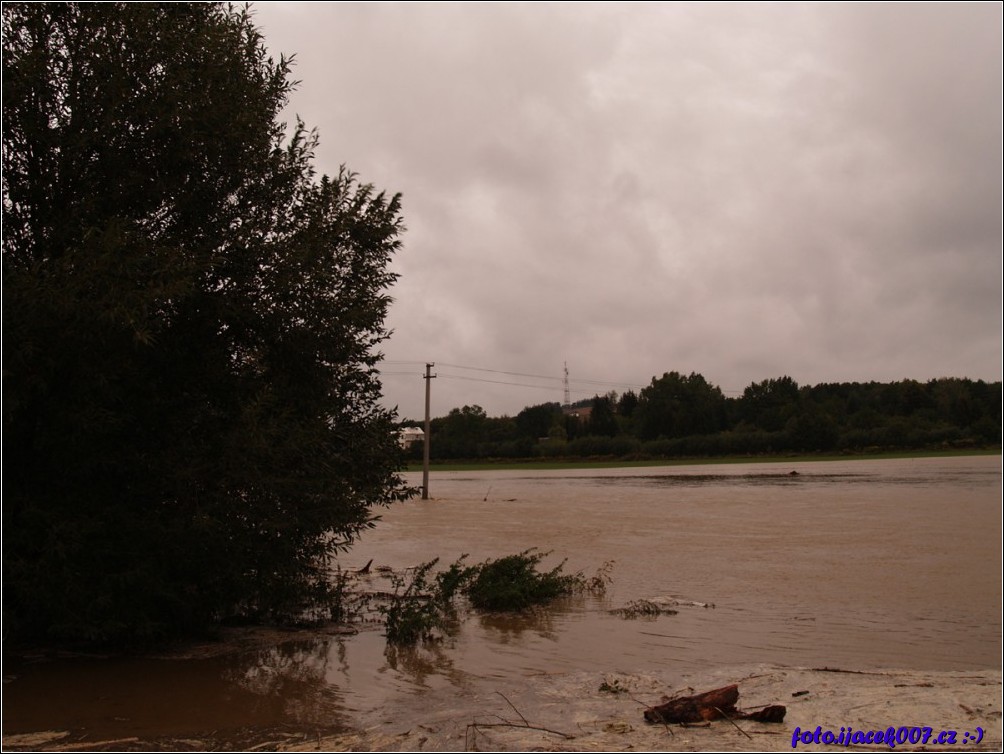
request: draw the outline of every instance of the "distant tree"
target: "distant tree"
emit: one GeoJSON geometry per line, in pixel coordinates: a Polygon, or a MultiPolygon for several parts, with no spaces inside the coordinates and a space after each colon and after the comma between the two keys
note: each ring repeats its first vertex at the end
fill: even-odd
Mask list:
{"type": "Polygon", "coordinates": [[[641,391],[635,413],[637,433],[641,439],[649,440],[661,437],[674,438],[718,432],[725,428],[725,399],[720,389],[709,384],[702,375],[694,373],[684,376],[674,371],[653,379],[650,385],[641,391]]]}
{"type": "Polygon", "coordinates": [[[610,396],[595,396],[592,401],[592,406],[588,423],[588,434],[611,437],[617,435],[618,427],[615,414],[615,406],[610,396]]]}
{"type": "Polygon", "coordinates": [[[519,437],[515,421],[512,417],[506,415],[498,417],[488,417],[484,429],[484,441],[488,443],[500,443],[514,441],[519,437]]]}
{"type": "Polygon", "coordinates": [[[833,449],[837,445],[838,435],[837,425],[828,414],[813,408],[806,410],[789,420],[786,429],[793,449],[804,451],[824,451],[833,449]]]}
{"type": "Polygon", "coordinates": [[[515,421],[519,434],[524,437],[535,440],[548,436],[556,420],[560,418],[562,414],[560,405],[556,402],[550,402],[526,407],[517,414],[515,421]]]}
{"type": "Polygon", "coordinates": [[[562,414],[562,419],[566,440],[573,440],[584,435],[587,431],[588,424],[588,420],[577,413],[562,414]]]}
{"type": "Polygon", "coordinates": [[[569,438],[567,427],[567,418],[562,415],[558,415],[548,432],[547,438],[549,442],[561,444],[565,443],[569,438]]]}
{"type": "Polygon", "coordinates": [[[970,392],[974,403],[978,406],[979,416],[969,428],[980,442],[1000,444],[1002,436],[1002,387],[1000,382],[986,383],[982,379],[970,384],[970,392]]]}
{"type": "Polygon", "coordinates": [[[952,379],[945,378],[931,381],[928,387],[929,394],[941,420],[946,421],[964,429],[980,419],[983,413],[982,408],[978,400],[974,395],[973,384],[970,380],[952,379]]]}
{"type": "Polygon", "coordinates": [[[739,409],[742,419],[763,430],[771,432],[781,430],[789,419],[798,412],[799,396],[799,387],[793,379],[787,376],[781,378],[765,380],[750,385],[745,389],[741,398],[739,409]]]}
{"type": "Polygon", "coordinates": [[[890,415],[905,416],[910,416],[917,412],[932,406],[933,402],[926,386],[915,380],[906,379],[900,382],[893,382],[885,386],[883,401],[884,411],[890,415]]]}
{"type": "Polygon", "coordinates": [[[617,403],[617,415],[627,418],[631,418],[638,403],[638,398],[636,393],[632,390],[628,390],[621,395],[617,403]]]}
{"type": "Polygon", "coordinates": [[[466,405],[461,408],[453,408],[445,418],[439,420],[434,428],[431,449],[438,457],[449,458],[475,458],[479,456],[478,447],[486,438],[486,430],[489,420],[484,409],[477,405],[466,405]]]}
{"type": "Polygon", "coordinates": [[[372,523],[371,507],[404,497],[392,414],[380,408],[375,346],[386,337],[387,288],[396,277],[386,269],[402,232],[399,197],[376,192],[349,172],[317,179],[312,163],[317,138],[299,122],[289,133],[277,119],[293,86],[287,60],[270,58],[248,11],[217,4],[13,3],[3,5],[3,604],[6,630],[19,634],[105,641],[149,639],[198,630],[230,616],[293,615],[324,593],[327,559],[372,523]]]}

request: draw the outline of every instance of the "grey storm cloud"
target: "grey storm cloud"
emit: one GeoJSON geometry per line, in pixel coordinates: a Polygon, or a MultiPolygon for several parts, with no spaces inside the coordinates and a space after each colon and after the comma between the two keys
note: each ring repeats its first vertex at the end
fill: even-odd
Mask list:
{"type": "Polygon", "coordinates": [[[414,419],[423,409],[422,363],[437,362],[433,414],[479,403],[491,414],[513,414],[526,405],[561,399],[562,366],[568,362],[574,399],[642,384],[666,371],[698,372],[728,392],[786,373],[802,384],[950,376],[1001,379],[1001,4],[982,4],[382,4],[256,4],[256,18],[272,51],[296,55],[295,77],[301,81],[288,110],[321,132],[317,167],[331,174],[343,163],[377,187],[402,194],[407,235],[393,269],[400,274],[388,323],[395,333],[383,344],[386,400],[414,419]]]}

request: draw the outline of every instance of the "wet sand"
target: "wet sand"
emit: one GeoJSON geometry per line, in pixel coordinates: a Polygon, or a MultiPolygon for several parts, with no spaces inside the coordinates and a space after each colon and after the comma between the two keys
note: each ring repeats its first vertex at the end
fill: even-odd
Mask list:
{"type": "MultiPolygon", "coordinates": [[[[582,673],[532,679],[523,687],[500,687],[499,691],[464,700],[426,700],[431,710],[426,723],[397,727],[391,721],[358,733],[278,745],[280,750],[441,751],[460,750],[507,751],[618,751],[791,750],[795,729],[814,732],[817,726],[839,735],[843,726],[864,732],[904,726],[929,726],[934,738],[943,730],[957,731],[957,745],[895,745],[897,751],[1001,750],[1001,673],[896,671],[838,672],[771,666],[750,666],[717,670],[671,679],[645,674],[600,676],[582,673]],[[661,726],[643,722],[644,704],[658,703],[661,697],[709,690],[737,682],[740,689],[739,709],[775,704],[786,705],[787,715],[781,724],[715,721],[704,727],[661,726]],[[965,735],[975,736],[977,726],[984,730],[981,742],[963,741],[965,735]],[[601,684],[615,685],[627,693],[600,692],[601,684]],[[513,725],[492,727],[505,720],[513,725]],[[512,707],[506,700],[520,699],[512,707]]],[[[798,742],[797,749],[831,750],[836,747],[798,742]]],[[[886,745],[854,746],[848,748],[890,750],[886,745]]]]}
{"type": "MultiPolygon", "coordinates": [[[[431,691],[421,699],[423,712],[409,722],[395,720],[395,709],[384,709],[382,717],[352,732],[331,734],[317,729],[256,731],[239,743],[202,738],[125,738],[81,742],[65,730],[3,736],[4,751],[141,751],[238,749],[248,751],[723,751],[790,750],[796,730],[814,732],[817,726],[838,736],[844,727],[865,733],[903,727],[931,727],[933,740],[943,731],[956,731],[956,744],[896,744],[895,751],[1000,751],[1002,747],[1002,672],[814,669],[762,665],[723,668],[668,678],[663,674],[617,674],[573,673],[502,682],[495,688],[461,696],[449,690],[431,691]],[[719,720],[693,727],[653,725],[643,721],[644,707],[660,703],[664,696],[675,697],[738,683],[740,710],[780,703],[788,709],[783,724],[719,720]],[[983,729],[981,742],[974,742],[978,727],[983,729]]],[[[894,750],[884,744],[839,746],[797,742],[796,750],[831,750],[835,748],[894,750]]]]}

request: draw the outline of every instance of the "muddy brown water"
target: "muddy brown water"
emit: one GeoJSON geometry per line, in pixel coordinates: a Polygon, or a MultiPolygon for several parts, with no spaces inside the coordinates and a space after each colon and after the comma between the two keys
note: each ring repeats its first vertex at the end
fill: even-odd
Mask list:
{"type": "MultiPolygon", "coordinates": [[[[466,552],[474,562],[535,547],[554,552],[547,564],[567,558],[566,570],[590,573],[612,560],[611,584],[603,597],[576,597],[530,616],[468,616],[456,636],[434,647],[388,652],[378,626],[364,626],[352,636],[297,632],[184,658],[4,658],[3,734],[48,730],[68,731],[75,742],[134,737],[166,747],[238,746],[287,734],[327,732],[378,725],[387,720],[420,722],[428,706],[503,687],[518,695],[519,679],[585,671],[601,677],[640,671],[683,671],[755,663],[816,667],[959,670],[1001,667],[1001,458],[977,457],[685,466],[563,471],[432,472],[431,499],[380,510],[381,522],[341,559],[343,568],[359,568],[369,560],[399,570],[439,556],[445,565],[466,552]],[[634,600],[667,597],[681,602],[676,615],[628,619],[609,612],[634,600]]],[[[380,574],[362,580],[364,588],[386,588],[380,574]]]]}

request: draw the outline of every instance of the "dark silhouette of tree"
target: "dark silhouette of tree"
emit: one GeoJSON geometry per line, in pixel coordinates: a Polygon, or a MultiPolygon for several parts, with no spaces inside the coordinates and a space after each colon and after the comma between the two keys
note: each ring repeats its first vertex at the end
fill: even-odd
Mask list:
{"type": "Polygon", "coordinates": [[[838,427],[832,418],[827,414],[813,407],[790,419],[786,428],[791,440],[793,449],[805,451],[824,451],[833,449],[836,445],[838,440],[838,427]]]}
{"type": "Polygon", "coordinates": [[[777,431],[783,429],[787,421],[798,411],[799,389],[797,383],[787,376],[776,379],[771,379],[752,384],[746,388],[740,401],[740,413],[742,418],[764,431],[777,431]]]}
{"type": "Polygon", "coordinates": [[[632,417],[635,409],[638,403],[638,398],[636,393],[632,390],[628,390],[621,395],[617,403],[617,414],[622,417],[628,418],[632,417]]]}
{"type": "Polygon", "coordinates": [[[4,611],[7,628],[21,634],[101,640],[149,639],[198,630],[230,616],[291,615],[325,591],[325,560],[371,523],[371,507],[407,495],[395,473],[400,460],[390,413],[380,409],[375,347],[385,336],[389,260],[402,232],[399,197],[376,192],[347,171],[317,179],[311,165],[317,137],[299,122],[289,133],[277,119],[293,86],[287,59],[270,59],[247,11],[216,4],[136,4],[16,3],[3,5],[3,357],[4,361],[3,446],[4,611]]]}
{"type": "Polygon", "coordinates": [[[439,458],[479,458],[479,444],[487,440],[486,433],[489,422],[486,412],[482,407],[465,405],[461,408],[453,408],[446,417],[439,420],[433,430],[433,438],[430,450],[439,458]]]}
{"type": "Polygon", "coordinates": [[[676,372],[670,372],[657,379],[653,378],[649,386],[641,390],[635,414],[637,433],[641,439],[674,438],[700,434],[709,434],[725,429],[725,399],[720,389],[709,384],[702,375],[694,373],[688,376],[683,376],[676,372]]]}
{"type": "MultiPolygon", "coordinates": [[[[1001,384],[946,377],[923,383],[910,380],[893,383],[825,383],[801,387],[788,375],[752,383],[739,398],[727,399],[698,373],[685,376],[673,371],[653,380],[637,397],[629,391],[616,400],[613,394],[576,402],[567,416],[557,402],[528,406],[513,419],[484,417],[476,433],[468,432],[466,449],[448,447],[449,457],[541,457],[632,458],[705,457],[727,455],[767,455],[792,452],[871,451],[878,449],[946,449],[1001,444],[1001,384]],[[590,405],[589,418],[571,414],[590,405]]],[[[443,426],[449,417],[433,420],[434,428],[443,426]]]]}
{"type": "Polygon", "coordinates": [[[588,433],[594,435],[612,437],[618,433],[618,426],[616,418],[614,401],[609,396],[595,396],[592,401],[592,409],[590,413],[588,424],[588,433]]]}
{"type": "Polygon", "coordinates": [[[552,402],[525,407],[516,415],[515,420],[519,434],[524,437],[535,440],[548,436],[556,420],[560,419],[562,411],[559,403],[552,402]]]}

